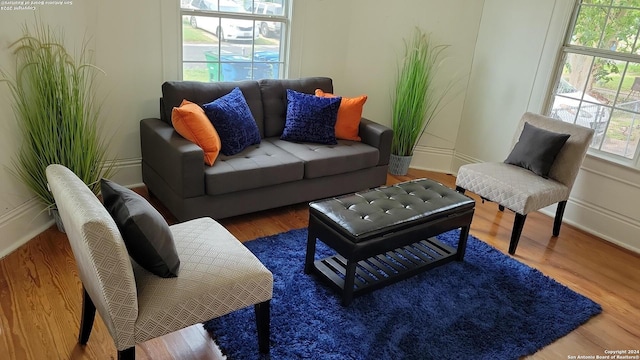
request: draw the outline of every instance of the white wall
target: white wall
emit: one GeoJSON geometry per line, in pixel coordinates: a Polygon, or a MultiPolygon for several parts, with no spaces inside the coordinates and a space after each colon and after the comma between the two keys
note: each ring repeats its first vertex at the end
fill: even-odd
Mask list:
{"type": "Polygon", "coordinates": [[[455,144],[465,96],[464,92],[471,66],[484,1],[439,1],[407,0],[399,2],[387,2],[363,0],[351,0],[352,15],[349,21],[345,78],[336,80],[338,88],[349,95],[357,95],[364,92],[369,96],[364,112],[364,116],[384,124],[391,126],[391,96],[397,70],[397,64],[404,51],[403,38],[410,37],[416,25],[431,34],[432,42],[451,46],[445,51],[446,58],[437,79],[442,88],[452,79],[460,80],[456,86],[457,91],[447,98],[449,102],[433,120],[419,143],[414,156],[412,165],[434,170],[449,171],[455,144]]]}
{"type": "MultiPolygon", "coordinates": [[[[390,124],[390,96],[398,57],[402,51],[402,41],[416,25],[432,33],[433,40],[450,45],[443,82],[450,78],[465,77],[462,90],[431,124],[414,157],[413,166],[447,172],[456,170],[462,164],[475,161],[502,160],[506,156],[517,119],[525,110],[540,111],[559,44],[574,0],[542,0],[534,2],[525,0],[405,0],[398,2],[375,0],[294,0],[289,78],[320,75],[333,77],[336,92],[347,97],[365,93],[369,96],[364,115],[383,124],[390,124]]],[[[107,1],[84,0],[67,7],[46,7],[34,12],[46,22],[63,26],[70,43],[79,43],[85,35],[92,37],[97,63],[107,73],[101,80],[100,94],[105,100],[103,123],[106,134],[112,135],[111,154],[119,171],[114,180],[126,185],[141,184],[138,123],[141,118],[157,116],[161,82],[178,78],[180,70],[178,0],[107,1]]],[[[640,173],[589,158],[579,177],[565,216],[566,221],[589,225],[589,230],[631,248],[640,249],[638,241],[629,235],[640,227],[640,218],[633,205],[640,196],[640,173]]],[[[51,223],[46,213],[37,216],[40,209],[27,190],[13,178],[6,169],[19,144],[8,91],[5,85],[0,85],[0,252],[0,257],[21,245],[51,223]]],[[[6,46],[19,36],[21,23],[35,20],[33,11],[0,12],[0,67],[7,70],[14,63],[6,46]]]]}
{"type": "Polygon", "coordinates": [[[473,65],[456,146],[456,152],[480,160],[504,160],[509,151],[513,134],[520,116],[527,109],[547,31],[549,20],[553,11],[555,0],[542,0],[534,2],[523,0],[486,0],[474,55],[473,65]]]}

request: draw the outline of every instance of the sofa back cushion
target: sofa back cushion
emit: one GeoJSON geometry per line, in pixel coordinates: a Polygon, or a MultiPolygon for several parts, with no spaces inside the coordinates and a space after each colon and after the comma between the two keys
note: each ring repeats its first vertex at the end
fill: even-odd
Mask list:
{"type": "Polygon", "coordinates": [[[262,100],[260,88],[257,81],[249,80],[244,81],[230,82],[212,82],[208,83],[204,82],[184,81],[170,81],[163,83],[162,87],[161,110],[161,119],[171,125],[171,112],[174,107],[179,107],[184,99],[188,100],[201,106],[230,93],[235,87],[239,87],[242,92],[260,131],[260,136],[265,137],[265,131],[262,100]]]}
{"type": "Polygon", "coordinates": [[[281,135],[285,125],[287,106],[287,94],[286,89],[291,89],[300,92],[310,94],[314,94],[316,89],[321,89],[325,92],[333,93],[333,87],[331,78],[325,77],[307,77],[309,78],[291,79],[280,80],[278,79],[265,79],[259,80],[259,86],[262,94],[264,125],[264,137],[272,137],[281,135]]]}

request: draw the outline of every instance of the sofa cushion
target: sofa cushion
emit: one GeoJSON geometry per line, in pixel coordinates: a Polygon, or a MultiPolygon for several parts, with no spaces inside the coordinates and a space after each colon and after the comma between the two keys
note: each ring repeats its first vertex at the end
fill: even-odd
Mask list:
{"type": "Polygon", "coordinates": [[[326,92],[333,92],[333,87],[331,78],[323,77],[309,77],[298,79],[265,79],[259,80],[259,86],[262,96],[264,120],[264,137],[273,137],[282,135],[285,124],[287,105],[287,98],[286,89],[290,89],[307,94],[314,94],[315,89],[319,88],[326,92]]]}
{"type": "Polygon", "coordinates": [[[303,161],[290,153],[270,143],[267,138],[259,144],[250,146],[243,151],[233,156],[220,155],[215,166],[205,169],[205,190],[208,195],[216,195],[263,187],[302,179],[304,171],[303,161]]]}
{"type": "MultiPolygon", "coordinates": [[[[342,97],[335,126],[335,135],[337,139],[361,141],[359,134],[359,125],[362,117],[363,107],[367,99],[367,95],[363,95],[352,98],[342,97]]],[[[330,93],[326,93],[320,89],[316,89],[315,94],[316,96],[332,98],[337,96],[330,93]]]]}
{"type": "Polygon", "coordinates": [[[310,142],[322,144],[336,144],[335,127],[338,109],[341,101],[341,97],[333,98],[324,98],[287,89],[288,104],[285,127],[281,136],[282,140],[301,142],[310,142]]]}
{"type": "Polygon", "coordinates": [[[241,90],[237,87],[224,96],[204,105],[203,108],[219,135],[221,140],[221,152],[226,155],[234,155],[241,151],[250,145],[259,144],[261,140],[260,132],[254,120],[241,90]]]}
{"type": "Polygon", "coordinates": [[[263,143],[267,141],[294,155],[304,161],[304,178],[315,178],[332,175],[345,173],[376,166],[379,158],[379,152],[377,148],[358,142],[343,140],[338,140],[338,145],[327,145],[307,143],[295,143],[274,138],[268,138],[263,141],[263,143]]]}
{"type": "Polygon", "coordinates": [[[235,87],[239,87],[242,92],[260,131],[261,136],[264,137],[264,123],[262,97],[261,91],[257,81],[249,80],[244,81],[230,82],[212,82],[208,83],[204,82],[186,81],[169,81],[162,84],[161,113],[161,120],[171,125],[171,112],[174,107],[178,107],[184,98],[202,106],[231,92],[235,87]]]}

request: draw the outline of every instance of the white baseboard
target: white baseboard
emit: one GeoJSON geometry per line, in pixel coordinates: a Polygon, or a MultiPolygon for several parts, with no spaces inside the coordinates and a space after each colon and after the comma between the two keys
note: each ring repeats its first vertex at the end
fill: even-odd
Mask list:
{"type": "MultiPolygon", "coordinates": [[[[640,230],[640,224],[637,220],[624,217],[602,208],[594,205],[571,197],[568,201],[563,218],[563,222],[601,238],[618,246],[640,254],[640,239],[636,235],[640,230]],[[590,224],[586,227],[584,224],[590,224]]],[[[555,217],[555,206],[550,206],[539,211],[551,217],[555,217]]]]}
{"type": "Polygon", "coordinates": [[[141,158],[131,159],[121,160],[115,161],[114,166],[115,172],[111,179],[112,180],[117,183],[129,187],[136,187],[142,185],[141,158]]]}
{"type": "MultiPolygon", "coordinates": [[[[26,243],[51,226],[54,222],[52,217],[47,211],[43,211],[44,206],[34,197],[23,204],[3,215],[0,219],[0,235],[0,258],[4,257],[26,243]]],[[[141,159],[127,159],[115,161],[113,165],[116,171],[112,179],[116,182],[124,185],[128,187],[134,187],[142,185],[141,170],[141,159]]]]}
{"type": "Polygon", "coordinates": [[[414,151],[412,161],[410,166],[414,168],[431,171],[447,173],[450,173],[454,152],[452,149],[430,148],[431,147],[418,146],[414,151]]]}
{"type": "Polygon", "coordinates": [[[34,198],[19,206],[11,211],[0,217],[0,233],[3,234],[0,238],[0,258],[2,258],[15,250],[51,226],[54,222],[52,216],[45,210],[43,205],[34,196],[34,198]]]}

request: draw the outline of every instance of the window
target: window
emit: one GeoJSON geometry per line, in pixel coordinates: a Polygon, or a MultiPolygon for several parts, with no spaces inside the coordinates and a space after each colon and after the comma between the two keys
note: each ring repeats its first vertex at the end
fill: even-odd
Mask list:
{"type": "Polygon", "coordinates": [[[595,135],[591,145],[590,153],[616,161],[637,167],[640,150],[638,146],[640,135],[640,0],[582,0],[577,4],[572,22],[562,49],[562,57],[558,65],[556,82],[549,102],[547,114],[552,117],[595,129],[595,135]]]}
{"type": "Polygon", "coordinates": [[[182,80],[205,81],[232,81],[268,78],[283,78],[285,66],[286,31],[289,21],[287,8],[289,0],[277,0],[273,2],[261,2],[250,0],[181,0],[182,40],[182,80]]]}

